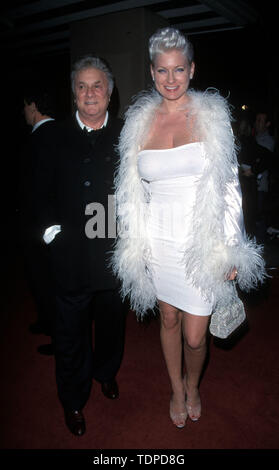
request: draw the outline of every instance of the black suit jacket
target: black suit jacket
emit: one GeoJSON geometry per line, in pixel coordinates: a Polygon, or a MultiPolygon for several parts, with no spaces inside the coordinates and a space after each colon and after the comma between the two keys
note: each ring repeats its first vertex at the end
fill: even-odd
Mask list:
{"type": "Polygon", "coordinates": [[[39,165],[37,169],[37,209],[42,235],[46,228],[55,225],[61,225],[61,231],[49,245],[54,278],[58,289],[68,293],[79,292],[85,289],[96,290],[116,288],[116,281],[108,265],[109,256],[113,246],[114,238],[109,238],[107,232],[108,196],[113,194],[113,181],[117,155],[116,148],[122,126],[122,120],[109,116],[107,126],[103,128],[94,145],[83,132],[74,117],[58,125],[56,135],[41,152],[39,165]],[[94,215],[86,215],[85,210],[86,206],[91,203],[99,206],[98,218],[104,215],[106,228],[105,238],[88,238],[85,232],[86,225],[94,215]]]}
{"type": "Polygon", "coordinates": [[[57,125],[55,120],[51,120],[42,124],[33,132],[28,136],[21,151],[20,160],[19,187],[19,208],[21,239],[25,248],[27,243],[41,243],[41,234],[39,228],[37,214],[36,194],[37,180],[37,168],[41,153],[43,148],[54,138],[56,134],[55,130],[57,125]]]}

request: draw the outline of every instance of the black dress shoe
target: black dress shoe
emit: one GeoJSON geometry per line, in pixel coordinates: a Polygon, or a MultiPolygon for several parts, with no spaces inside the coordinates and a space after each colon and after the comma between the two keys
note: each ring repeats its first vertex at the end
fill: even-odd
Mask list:
{"type": "Polygon", "coordinates": [[[101,387],[102,387],[102,391],[105,396],[110,399],[115,399],[119,397],[119,392],[117,383],[115,379],[112,380],[107,382],[102,382],[101,387]]]}
{"type": "Polygon", "coordinates": [[[78,410],[74,410],[72,411],[65,411],[65,421],[67,426],[71,433],[77,436],[82,436],[85,432],[86,429],[84,415],[83,417],[82,411],[78,410]]]}
{"type": "Polygon", "coordinates": [[[54,354],[54,349],[52,344],[50,343],[51,344],[46,344],[38,346],[37,350],[40,354],[44,355],[48,355],[49,356],[54,354]]]}

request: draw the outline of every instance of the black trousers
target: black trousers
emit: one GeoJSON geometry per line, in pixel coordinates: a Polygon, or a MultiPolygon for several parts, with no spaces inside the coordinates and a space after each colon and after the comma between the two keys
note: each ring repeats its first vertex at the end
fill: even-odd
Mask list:
{"type": "Polygon", "coordinates": [[[34,300],[36,309],[38,323],[42,329],[44,334],[50,336],[52,327],[53,319],[52,317],[54,308],[54,295],[50,266],[48,247],[39,240],[29,237],[23,238],[23,243],[22,245],[23,251],[25,272],[32,296],[34,300]]]}
{"type": "Polygon", "coordinates": [[[105,290],[96,292],[85,292],[73,295],[56,294],[56,307],[53,339],[56,363],[56,375],[58,394],[63,407],[67,410],[79,410],[84,407],[89,397],[92,385],[92,379],[102,382],[111,380],[115,377],[120,367],[123,355],[124,347],[126,307],[123,303],[117,290],[105,290]]]}

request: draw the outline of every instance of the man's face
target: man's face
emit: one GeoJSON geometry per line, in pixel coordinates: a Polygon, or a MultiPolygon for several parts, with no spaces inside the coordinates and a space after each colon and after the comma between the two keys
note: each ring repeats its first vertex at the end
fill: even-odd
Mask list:
{"type": "Polygon", "coordinates": [[[257,134],[260,134],[264,132],[269,126],[269,122],[267,122],[267,115],[264,113],[258,113],[256,116],[255,125],[255,129],[257,134]]]}
{"type": "Polygon", "coordinates": [[[77,72],[75,80],[75,95],[77,108],[81,119],[85,124],[104,120],[108,106],[110,97],[108,87],[108,81],[104,72],[95,68],[90,67],[77,72]]]}

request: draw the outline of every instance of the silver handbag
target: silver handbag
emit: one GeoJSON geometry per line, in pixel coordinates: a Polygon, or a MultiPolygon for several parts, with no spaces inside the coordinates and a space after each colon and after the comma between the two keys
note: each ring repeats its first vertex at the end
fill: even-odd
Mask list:
{"type": "Polygon", "coordinates": [[[238,297],[235,286],[234,287],[236,295],[231,302],[226,305],[217,306],[216,310],[212,313],[211,318],[209,329],[212,335],[222,339],[228,338],[244,321],[246,317],[244,306],[242,301],[238,297]]]}

